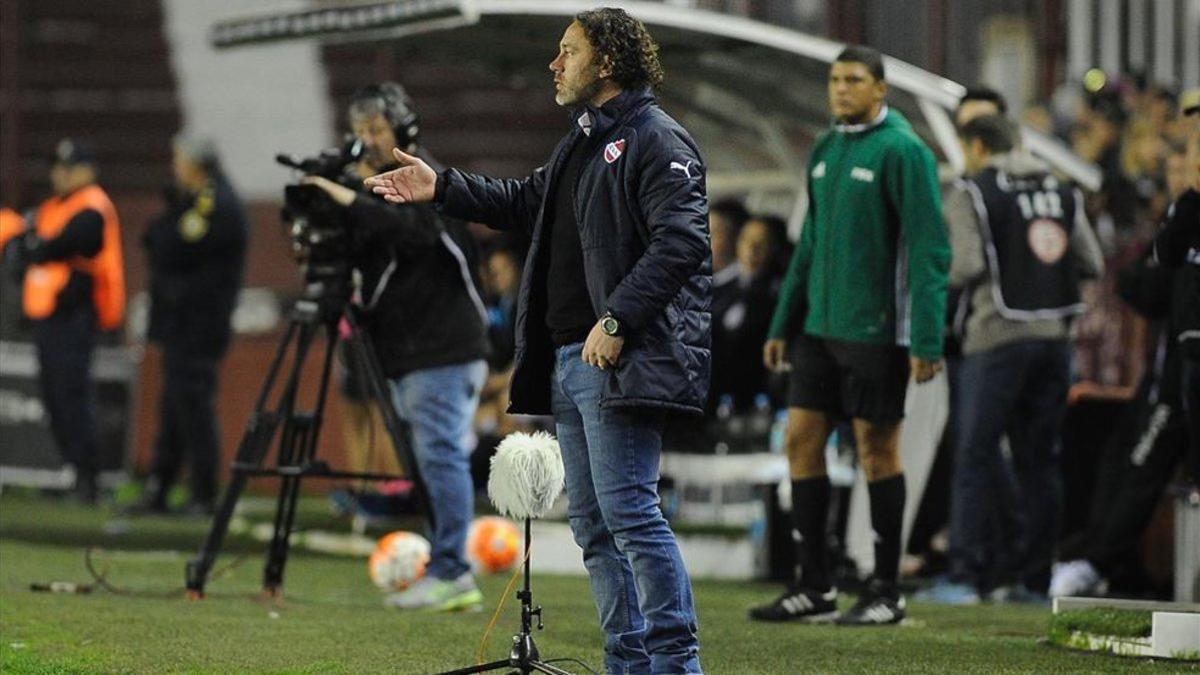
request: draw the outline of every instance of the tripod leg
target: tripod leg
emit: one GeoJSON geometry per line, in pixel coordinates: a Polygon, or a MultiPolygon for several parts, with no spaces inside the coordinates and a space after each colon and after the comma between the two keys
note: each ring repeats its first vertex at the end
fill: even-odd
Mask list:
{"type": "Polygon", "coordinates": [[[569,672],[541,660],[539,651],[532,635],[533,617],[538,616],[538,629],[542,628],[541,623],[541,607],[533,607],[532,600],[530,567],[531,519],[525,518],[525,557],[523,589],[516,594],[521,602],[521,632],[513,636],[512,649],[507,660],[444,672],[440,675],[464,675],[509,667],[524,675],[528,675],[535,672],[546,673],[550,675],[573,675],[569,672]]]}
{"type": "Polygon", "coordinates": [[[293,320],[282,338],[270,365],[268,373],[236,453],[234,470],[229,484],[223,494],[209,531],[196,557],[187,563],[185,573],[188,596],[196,600],[203,596],[207,579],[227,533],[229,521],[247,481],[247,475],[237,467],[261,465],[279,421],[278,413],[265,411],[264,407],[278,375],[284,357],[292,340],[296,335],[300,324],[293,320]]]}
{"type": "MultiPolygon", "coordinates": [[[[295,506],[300,484],[300,476],[283,476],[281,480],[281,485],[277,499],[272,538],[268,550],[263,576],[263,589],[266,594],[272,596],[279,595],[290,542],[290,536],[294,519],[295,506]]],[[[311,419],[293,419],[291,432],[292,446],[286,454],[281,446],[280,453],[280,465],[294,465],[295,450],[293,444],[305,442],[307,436],[311,435],[311,419]]]]}
{"type": "Polygon", "coordinates": [[[430,531],[434,530],[435,516],[428,494],[421,476],[419,465],[409,439],[408,425],[399,418],[392,399],[391,391],[369,338],[357,323],[352,310],[348,310],[345,315],[352,329],[349,341],[351,352],[363,367],[366,374],[368,395],[375,403],[380,411],[404,471],[412,479],[416,496],[427,519],[430,531]]]}
{"type": "Polygon", "coordinates": [[[572,675],[570,672],[556,667],[541,661],[531,661],[527,664],[531,670],[552,675],[572,675]]]}
{"type": "MultiPolygon", "coordinates": [[[[310,414],[292,414],[287,419],[290,426],[285,428],[285,442],[281,443],[279,458],[279,466],[307,467],[315,455],[326,400],[336,341],[336,323],[326,323],[326,342],[315,410],[310,414]]],[[[272,538],[264,570],[264,590],[271,595],[277,595],[281,586],[290,544],[290,536],[294,526],[296,507],[303,474],[283,476],[277,505],[272,538]]],[[[315,331],[311,330],[302,339],[308,338],[304,347],[310,346],[315,331]]],[[[295,394],[294,387],[291,399],[293,407],[295,394]]],[[[298,388],[298,368],[295,383],[298,388]]]]}
{"type": "Polygon", "coordinates": [[[474,666],[470,666],[441,673],[438,675],[467,675],[495,670],[513,668],[517,667],[510,659],[504,659],[474,666]]]}

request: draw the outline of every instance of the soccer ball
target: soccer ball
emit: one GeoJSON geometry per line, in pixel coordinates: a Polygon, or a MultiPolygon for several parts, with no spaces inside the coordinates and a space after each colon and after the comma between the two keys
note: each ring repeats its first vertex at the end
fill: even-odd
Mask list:
{"type": "Polygon", "coordinates": [[[373,583],[383,591],[402,591],[423,576],[430,557],[430,544],[425,538],[412,532],[396,531],[386,535],[379,540],[368,562],[368,572],[373,583]]]}
{"type": "Polygon", "coordinates": [[[520,535],[516,526],[504,517],[486,516],[475,519],[469,530],[467,540],[467,557],[474,570],[478,572],[497,573],[511,569],[518,559],[520,550],[520,535]]]}

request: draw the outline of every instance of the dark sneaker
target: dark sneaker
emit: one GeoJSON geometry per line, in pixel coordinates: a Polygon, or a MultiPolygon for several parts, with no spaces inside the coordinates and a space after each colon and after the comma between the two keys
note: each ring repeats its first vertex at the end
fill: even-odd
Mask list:
{"type": "Polygon", "coordinates": [[[215,506],[213,502],[202,500],[190,500],[179,510],[180,515],[191,518],[206,518],[215,515],[215,506]]]}
{"type": "Polygon", "coordinates": [[[124,515],[131,516],[156,515],[164,515],[169,513],[165,495],[154,493],[143,493],[138,501],[123,508],[121,511],[124,515]]]}
{"type": "Polygon", "coordinates": [[[846,613],[837,619],[838,625],[885,625],[898,623],[905,618],[906,603],[895,586],[872,581],[863,591],[855,605],[846,613]]]}
{"type": "Polygon", "coordinates": [[[749,612],[750,620],[775,622],[796,621],[807,623],[832,622],[838,618],[837,603],[837,588],[832,588],[825,592],[808,589],[790,589],[770,603],[752,608],[749,612]]]}
{"type": "Polygon", "coordinates": [[[96,505],[99,501],[99,490],[95,475],[84,475],[77,477],[70,495],[71,500],[84,505],[96,505]]]}

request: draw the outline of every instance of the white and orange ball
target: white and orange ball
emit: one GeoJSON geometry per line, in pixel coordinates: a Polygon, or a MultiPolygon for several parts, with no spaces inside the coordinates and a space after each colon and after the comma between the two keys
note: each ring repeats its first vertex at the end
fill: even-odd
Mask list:
{"type": "Polygon", "coordinates": [[[467,540],[467,557],[475,572],[497,573],[511,569],[517,562],[520,555],[520,545],[521,537],[517,526],[512,522],[504,518],[495,516],[485,516],[475,519],[469,530],[467,540]]]}
{"type": "Polygon", "coordinates": [[[430,543],[423,537],[415,533],[404,531],[396,531],[386,535],[379,540],[368,562],[368,570],[372,582],[383,591],[402,591],[423,576],[430,558],[430,543]]]}

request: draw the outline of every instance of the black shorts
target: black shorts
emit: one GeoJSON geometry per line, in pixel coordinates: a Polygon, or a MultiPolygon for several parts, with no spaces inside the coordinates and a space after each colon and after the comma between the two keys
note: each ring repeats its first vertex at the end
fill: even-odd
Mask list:
{"type": "Polygon", "coordinates": [[[890,422],[902,419],[910,370],[907,350],[894,345],[880,345],[820,338],[802,334],[793,340],[791,347],[791,371],[789,385],[789,406],[821,411],[846,419],[862,419],[872,422],[890,422]]]}

